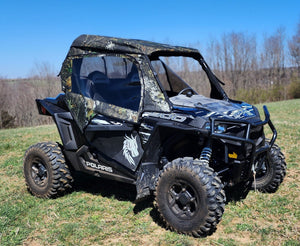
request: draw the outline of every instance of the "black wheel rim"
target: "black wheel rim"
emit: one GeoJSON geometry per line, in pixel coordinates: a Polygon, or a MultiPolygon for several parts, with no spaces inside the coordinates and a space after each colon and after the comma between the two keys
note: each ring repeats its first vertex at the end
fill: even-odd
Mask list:
{"type": "Polygon", "coordinates": [[[48,171],[42,159],[38,157],[35,157],[32,162],[30,171],[31,173],[31,177],[35,184],[41,187],[45,186],[47,184],[48,178],[48,171]]]}
{"type": "Polygon", "coordinates": [[[186,181],[182,180],[174,182],[171,186],[170,186],[168,194],[168,205],[171,210],[178,218],[183,219],[191,219],[196,213],[198,209],[199,205],[199,198],[198,198],[196,190],[186,181]]]}

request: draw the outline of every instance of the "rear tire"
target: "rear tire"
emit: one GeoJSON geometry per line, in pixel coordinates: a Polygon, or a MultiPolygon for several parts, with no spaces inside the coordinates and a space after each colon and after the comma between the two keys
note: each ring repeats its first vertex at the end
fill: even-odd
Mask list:
{"type": "Polygon", "coordinates": [[[165,165],[158,178],[155,194],[156,205],[161,216],[168,228],[177,232],[190,235],[197,237],[206,236],[212,234],[216,229],[217,224],[219,223],[223,214],[225,205],[225,195],[221,181],[210,167],[201,164],[195,161],[191,158],[178,158],[165,165]]]}
{"type": "Polygon", "coordinates": [[[272,193],[276,192],[283,180],[286,174],[286,165],[285,158],[278,145],[274,144],[271,148],[268,154],[270,156],[261,160],[261,166],[260,170],[256,170],[256,184],[252,183],[252,189],[256,189],[255,188],[261,192],[268,193],[272,193]]]}
{"type": "Polygon", "coordinates": [[[54,198],[61,195],[65,193],[72,188],[73,179],[70,171],[67,165],[63,154],[61,149],[57,143],[51,142],[44,142],[42,143],[38,143],[30,147],[26,152],[24,158],[24,162],[23,171],[26,184],[29,191],[34,195],[38,197],[45,198],[54,198]]]}

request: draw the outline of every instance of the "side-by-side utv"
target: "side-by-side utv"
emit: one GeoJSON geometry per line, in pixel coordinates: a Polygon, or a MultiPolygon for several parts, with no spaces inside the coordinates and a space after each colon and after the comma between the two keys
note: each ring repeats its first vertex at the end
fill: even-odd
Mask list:
{"type": "Polygon", "coordinates": [[[214,74],[197,49],[174,46],[139,40],[115,38],[89,35],[81,35],[73,43],[62,66],[60,74],[63,92],[55,98],[36,99],[39,114],[51,116],[57,126],[61,139],[61,143],[45,142],[31,146],[25,153],[24,162],[24,175],[29,191],[37,197],[50,198],[62,195],[72,187],[74,172],[82,172],[103,178],[134,184],[137,192],[136,201],[154,194],[157,208],[168,228],[177,232],[192,235],[196,237],[209,235],[214,232],[223,214],[226,199],[224,194],[237,194],[241,197],[245,197],[251,188],[264,192],[276,192],[286,173],[286,165],[284,156],[275,142],[277,133],[266,107],[264,107],[264,119],[261,120],[258,110],[253,106],[243,102],[230,99],[223,89],[223,83],[214,74]],[[264,129],[267,125],[273,134],[270,140],[265,139],[264,129]],[[193,81],[194,89],[187,84],[193,81]]]}

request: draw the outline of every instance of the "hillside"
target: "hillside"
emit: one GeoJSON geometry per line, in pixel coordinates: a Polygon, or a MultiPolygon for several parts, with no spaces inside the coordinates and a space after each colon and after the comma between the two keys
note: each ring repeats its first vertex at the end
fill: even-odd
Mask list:
{"type": "MultiPolygon", "coordinates": [[[[55,125],[46,125],[37,127],[0,130],[0,245],[101,245],[105,244],[132,245],[299,245],[300,235],[300,161],[299,153],[300,145],[300,99],[267,104],[272,120],[278,131],[277,143],[285,154],[288,167],[287,175],[279,190],[273,194],[262,194],[251,191],[246,199],[238,202],[231,202],[226,205],[224,215],[214,234],[206,238],[196,239],[188,236],[180,235],[164,229],[157,219],[157,213],[150,200],[137,204],[133,204],[135,187],[115,182],[83,176],[77,177],[74,190],[71,194],[52,200],[39,199],[30,195],[26,189],[22,173],[23,157],[25,150],[34,143],[44,141],[60,141],[55,125]]],[[[262,109],[262,104],[257,106],[262,109]]]]}

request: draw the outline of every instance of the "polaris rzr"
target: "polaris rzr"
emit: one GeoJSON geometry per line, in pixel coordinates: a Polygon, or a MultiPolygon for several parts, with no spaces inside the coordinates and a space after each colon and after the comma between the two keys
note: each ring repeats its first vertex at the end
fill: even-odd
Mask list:
{"type": "Polygon", "coordinates": [[[36,99],[39,114],[51,116],[56,124],[61,138],[62,143],[44,142],[32,146],[26,151],[24,159],[24,175],[28,189],[35,196],[45,198],[53,198],[66,193],[72,186],[74,172],[83,172],[99,177],[134,184],[137,192],[136,201],[154,194],[156,207],[167,227],[175,231],[197,237],[210,235],[214,232],[223,214],[226,200],[225,196],[243,198],[251,188],[264,192],[275,192],[283,180],[286,172],[285,158],[278,146],[274,144],[277,135],[276,130],[270,119],[267,107],[263,107],[265,119],[261,120],[258,110],[253,106],[243,102],[230,99],[223,89],[223,83],[214,75],[198,50],[140,40],[115,38],[89,35],[81,35],[73,43],[63,63],[60,74],[63,93],[54,98],[36,99]],[[270,140],[265,139],[264,126],[271,128],[272,136],[270,140]],[[195,87],[190,87],[187,82],[195,87]]]}

